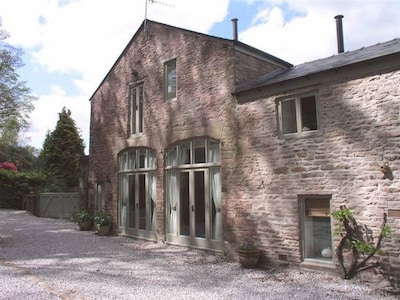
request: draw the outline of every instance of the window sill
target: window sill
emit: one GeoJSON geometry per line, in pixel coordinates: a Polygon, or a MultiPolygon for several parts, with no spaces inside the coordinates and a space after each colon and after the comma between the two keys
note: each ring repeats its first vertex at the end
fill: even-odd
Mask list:
{"type": "Polygon", "coordinates": [[[323,133],[319,130],[315,130],[313,131],[309,131],[298,133],[284,134],[280,133],[279,136],[282,139],[296,139],[312,137],[317,136],[321,136],[322,134],[323,133]]]}
{"type": "Polygon", "coordinates": [[[305,259],[300,265],[300,267],[307,270],[311,270],[335,272],[336,271],[336,267],[332,260],[328,260],[310,259],[305,259]]]}

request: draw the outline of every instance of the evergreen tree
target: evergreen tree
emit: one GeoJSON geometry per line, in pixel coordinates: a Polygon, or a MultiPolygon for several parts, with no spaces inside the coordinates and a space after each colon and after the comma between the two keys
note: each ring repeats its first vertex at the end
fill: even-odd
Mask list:
{"type": "Polygon", "coordinates": [[[63,108],[61,113],[59,113],[59,118],[54,131],[48,133],[44,142],[42,150],[39,157],[42,168],[46,175],[49,184],[48,188],[51,191],[71,191],[79,186],[80,160],[84,154],[84,149],[83,140],[78,132],[75,122],[71,117],[71,112],[65,108],[63,108]]]}

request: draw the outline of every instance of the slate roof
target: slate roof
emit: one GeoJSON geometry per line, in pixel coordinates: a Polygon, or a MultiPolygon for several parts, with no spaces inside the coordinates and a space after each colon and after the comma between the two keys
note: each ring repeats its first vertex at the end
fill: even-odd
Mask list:
{"type": "Polygon", "coordinates": [[[264,75],[253,81],[237,87],[234,94],[257,88],[264,87],[273,84],[322,72],[339,68],[385,56],[397,53],[400,53],[400,40],[398,37],[397,39],[352,51],[337,54],[330,57],[309,62],[304,63],[284,70],[280,70],[264,75]]]}

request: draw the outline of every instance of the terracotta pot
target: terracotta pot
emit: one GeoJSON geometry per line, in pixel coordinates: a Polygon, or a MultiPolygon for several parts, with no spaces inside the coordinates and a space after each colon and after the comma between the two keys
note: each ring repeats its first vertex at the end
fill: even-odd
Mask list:
{"type": "Polygon", "coordinates": [[[108,225],[104,225],[106,226],[100,226],[97,231],[97,235],[102,236],[106,236],[110,235],[110,226],[108,225]]]}
{"type": "Polygon", "coordinates": [[[80,230],[83,231],[88,231],[92,229],[92,221],[88,220],[90,221],[82,221],[78,223],[79,227],[80,230]]]}
{"type": "Polygon", "coordinates": [[[260,254],[260,250],[238,250],[239,260],[239,261],[243,268],[255,268],[257,265],[259,260],[260,254]]]}

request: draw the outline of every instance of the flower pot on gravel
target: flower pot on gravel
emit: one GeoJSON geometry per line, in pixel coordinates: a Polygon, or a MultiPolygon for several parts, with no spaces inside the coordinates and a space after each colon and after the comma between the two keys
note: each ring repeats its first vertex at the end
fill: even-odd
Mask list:
{"type": "Polygon", "coordinates": [[[81,221],[78,223],[79,227],[80,230],[83,231],[90,231],[92,228],[92,222],[91,220],[87,220],[85,221],[81,221]]]}
{"type": "Polygon", "coordinates": [[[258,264],[260,256],[260,250],[255,247],[252,242],[246,241],[244,241],[240,246],[238,250],[239,259],[239,263],[241,264],[243,268],[255,268],[258,264]]]}
{"type": "Polygon", "coordinates": [[[111,223],[112,225],[111,219],[111,215],[103,211],[102,211],[95,213],[94,220],[95,226],[97,231],[97,235],[101,236],[105,236],[110,235],[111,229],[111,223]]]}
{"type": "Polygon", "coordinates": [[[98,227],[97,231],[97,235],[102,236],[106,236],[110,235],[111,230],[109,225],[106,225],[98,227]]]}
{"type": "Polygon", "coordinates": [[[259,260],[260,254],[260,250],[256,250],[258,249],[254,250],[238,250],[239,260],[240,263],[243,268],[253,268],[257,267],[259,260]]]}

